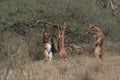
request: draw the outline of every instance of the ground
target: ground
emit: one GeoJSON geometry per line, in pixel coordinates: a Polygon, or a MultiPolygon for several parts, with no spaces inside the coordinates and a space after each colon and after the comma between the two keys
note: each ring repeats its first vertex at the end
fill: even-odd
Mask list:
{"type": "MultiPolygon", "coordinates": [[[[44,64],[42,60],[33,62],[29,62],[24,64],[20,66],[19,65],[19,69],[10,69],[6,80],[120,80],[120,56],[112,54],[108,55],[110,53],[106,53],[103,57],[104,61],[103,63],[99,63],[95,57],[93,56],[83,55],[73,54],[69,55],[67,60],[62,60],[55,56],[52,61],[51,64],[44,64]]],[[[1,78],[0,80],[2,80],[4,75],[2,74],[1,74],[1,78]]],[[[5,72],[5,71],[6,70],[2,71],[5,72]]]]}

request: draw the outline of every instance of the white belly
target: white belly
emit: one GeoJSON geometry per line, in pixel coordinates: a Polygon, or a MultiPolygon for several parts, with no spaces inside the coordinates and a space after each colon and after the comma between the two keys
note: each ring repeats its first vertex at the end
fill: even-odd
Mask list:
{"type": "Polygon", "coordinates": [[[50,44],[46,44],[48,45],[47,51],[50,52],[52,47],[50,44]]]}
{"type": "Polygon", "coordinates": [[[52,48],[51,44],[47,43],[48,47],[47,49],[48,53],[48,56],[51,63],[52,56],[52,53],[51,48],[52,48]]]}

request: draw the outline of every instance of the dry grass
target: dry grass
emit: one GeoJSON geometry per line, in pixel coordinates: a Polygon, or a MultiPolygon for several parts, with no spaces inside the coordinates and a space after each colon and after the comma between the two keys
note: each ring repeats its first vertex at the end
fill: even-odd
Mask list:
{"type": "MultiPolygon", "coordinates": [[[[30,62],[30,61],[26,63],[23,65],[18,65],[18,67],[14,68],[14,67],[9,70],[8,77],[6,80],[119,80],[120,78],[120,64],[119,59],[120,61],[120,56],[110,56],[112,55],[106,56],[105,54],[104,58],[104,62],[100,64],[100,63],[97,62],[96,58],[87,56],[79,55],[80,56],[76,55],[73,56],[69,55],[67,61],[58,59],[57,59],[56,55],[53,59],[51,64],[43,64],[43,61],[30,62]]],[[[2,68],[0,72],[0,80],[3,80],[4,75],[5,71],[6,68],[2,68]]]]}

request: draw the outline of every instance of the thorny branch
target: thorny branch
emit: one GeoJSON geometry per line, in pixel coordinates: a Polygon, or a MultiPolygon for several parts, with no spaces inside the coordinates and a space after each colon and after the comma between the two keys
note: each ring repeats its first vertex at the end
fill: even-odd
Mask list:
{"type": "MultiPolygon", "coordinates": [[[[28,29],[29,27],[35,27],[38,26],[39,27],[38,25],[41,25],[42,23],[43,27],[40,27],[42,29],[46,28],[46,24],[52,26],[52,28],[55,28],[59,30],[59,28],[61,26],[60,24],[55,24],[55,23],[50,22],[46,20],[39,20],[35,22],[18,22],[13,24],[14,24],[11,26],[11,29],[13,26],[22,24],[23,26],[26,26],[28,29]]],[[[83,41],[84,43],[87,43],[85,42],[84,37],[73,32],[72,29],[69,27],[66,29],[66,33],[69,33],[72,34],[80,44],[82,48],[84,50],[84,46],[82,45],[83,41]]],[[[27,33],[24,30],[22,32],[24,36],[24,34],[27,33]]],[[[68,48],[70,43],[66,43],[68,48]]],[[[71,43],[74,42],[73,41],[71,43]]],[[[19,30],[18,31],[19,32],[19,30]]],[[[54,31],[53,32],[54,33],[54,31]]],[[[16,29],[16,28],[15,28],[16,29]]],[[[17,30],[16,30],[17,31],[17,30]]],[[[20,32],[21,33],[21,32],[20,32]]]]}

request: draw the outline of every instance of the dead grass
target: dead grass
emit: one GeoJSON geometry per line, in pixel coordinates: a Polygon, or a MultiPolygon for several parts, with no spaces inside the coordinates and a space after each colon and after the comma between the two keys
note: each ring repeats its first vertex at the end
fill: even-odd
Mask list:
{"type": "MultiPolygon", "coordinates": [[[[67,61],[63,60],[57,59],[57,57],[55,56],[51,64],[43,64],[43,61],[39,61],[31,62],[29,60],[29,62],[19,66],[20,67],[12,68],[10,69],[9,76],[9,80],[119,80],[120,78],[120,64],[119,59],[120,61],[120,56],[104,56],[104,62],[101,64],[97,62],[96,58],[92,57],[79,55],[80,56],[76,55],[73,56],[69,55],[67,61]]],[[[4,74],[3,73],[5,68],[4,68],[0,70],[0,80],[4,80],[3,79],[4,74]]]]}

